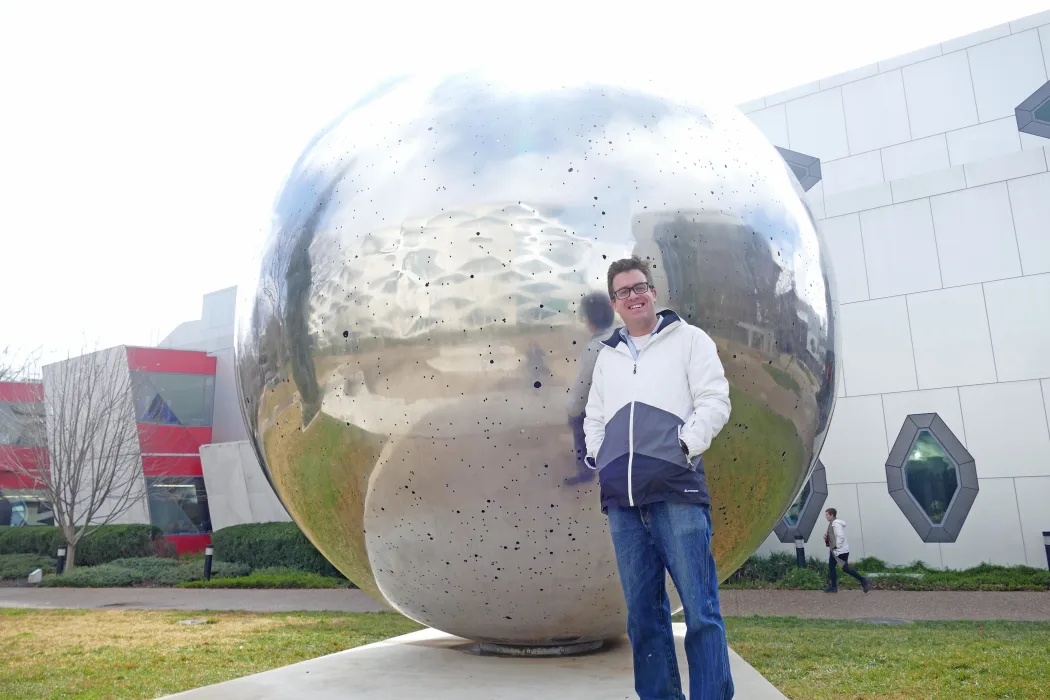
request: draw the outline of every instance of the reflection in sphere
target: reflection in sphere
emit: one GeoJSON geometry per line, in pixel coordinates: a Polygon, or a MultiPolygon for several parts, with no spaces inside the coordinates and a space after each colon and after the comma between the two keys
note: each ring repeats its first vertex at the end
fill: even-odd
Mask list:
{"type": "Polygon", "coordinates": [[[582,413],[599,339],[615,322],[603,308],[608,263],[633,254],[653,261],[658,301],[713,337],[730,382],[733,414],[704,458],[712,505],[715,557],[723,580],[761,543],[799,492],[824,436],[834,399],[834,318],[826,262],[800,189],[774,148],[735,110],[700,107],[617,87],[552,84],[547,88],[460,76],[399,81],[375,91],[317,136],[299,159],[276,205],[273,228],[238,320],[238,368],[246,418],[266,474],[291,515],[320,551],[360,587],[422,623],[468,638],[517,645],[569,644],[621,635],[626,613],[595,476],[581,468],[582,413]]]}

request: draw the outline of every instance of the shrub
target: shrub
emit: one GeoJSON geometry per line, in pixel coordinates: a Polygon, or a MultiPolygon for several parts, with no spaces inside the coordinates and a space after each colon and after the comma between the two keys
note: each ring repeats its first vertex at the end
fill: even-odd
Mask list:
{"type": "Polygon", "coordinates": [[[36,569],[42,569],[45,574],[54,573],[56,562],[55,558],[34,554],[8,554],[0,556],[0,579],[25,579],[36,569]]]}
{"type": "Polygon", "coordinates": [[[809,567],[805,568],[795,568],[782,579],[781,583],[787,588],[805,590],[819,590],[824,588],[825,584],[823,576],[809,567]]]}
{"type": "MultiPolygon", "coordinates": [[[[879,590],[945,591],[1039,591],[1050,590],[1050,571],[1026,566],[1007,567],[989,564],[984,564],[964,570],[931,569],[919,560],[906,566],[892,566],[875,557],[865,557],[851,564],[861,573],[871,575],[873,588],[879,590]]],[[[804,569],[796,569],[794,557],[787,553],[776,552],[767,557],[753,556],[722,584],[727,588],[818,588],[813,582],[818,579],[822,582],[827,573],[827,562],[810,557],[804,569]]],[[[852,577],[839,573],[839,586],[845,588],[859,588],[852,577]]]]}
{"type": "Polygon", "coordinates": [[[239,562],[248,565],[253,570],[277,566],[288,567],[292,569],[340,579],[344,578],[340,572],[321,555],[294,523],[271,523],[243,524],[221,529],[213,533],[212,540],[216,556],[220,556],[224,561],[239,562]]]}
{"type": "Polygon", "coordinates": [[[85,567],[75,569],[66,574],[49,576],[43,579],[40,586],[51,587],[117,587],[130,586],[141,583],[146,579],[141,573],[125,567],[112,564],[103,564],[97,566],[85,567]]]}
{"type": "Polygon", "coordinates": [[[881,572],[888,571],[891,569],[880,559],[873,556],[868,556],[851,563],[852,567],[862,572],[881,572]]]}
{"type": "Polygon", "coordinates": [[[323,576],[313,573],[290,570],[274,567],[268,570],[257,571],[247,576],[214,578],[209,581],[199,580],[178,584],[182,588],[262,588],[267,589],[282,588],[319,589],[346,588],[352,585],[346,579],[323,576]]]}
{"type": "MultiPolygon", "coordinates": [[[[76,565],[81,566],[93,566],[126,557],[140,557],[153,555],[155,550],[154,541],[160,539],[161,530],[149,525],[109,525],[95,528],[82,539],[76,550],[76,565]]],[[[66,542],[58,527],[33,526],[29,527],[0,527],[0,554],[36,554],[44,556],[54,556],[58,548],[66,542]]]]}
{"type": "MultiPolygon", "coordinates": [[[[203,562],[198,560],[183,561],[152,557],[123,558],[100,566],[78,568],[65,575],[46,577],[43,584],[52,587],[102,587],[152,584],[167,586],[203,579],[203,562]]],[[[212,576],[235,577],[247,575],[250,571],[249,566],[239,563],[213,562],[212,576]]]]}

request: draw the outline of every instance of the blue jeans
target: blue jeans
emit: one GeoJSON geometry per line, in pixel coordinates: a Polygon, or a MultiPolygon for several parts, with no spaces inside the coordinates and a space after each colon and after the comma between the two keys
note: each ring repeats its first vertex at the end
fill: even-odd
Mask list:
{"type": "Polygon", "coordinates": [[[686,625],[685,648],[688,661],[690,700],[725,700],[733,697],[734,689],[731,677],[724,624],[720,612],[716,568],[710,547],[711,519],[709,507],[697,505],[661,502],[633,508],[608,508],[608,518],[628,612],[627,631],[632,647],[636,692],[641,700],[684,700],[673,635],[670,605],[665,586],[665,570],[669,572],[683,603],[686,625]]]}

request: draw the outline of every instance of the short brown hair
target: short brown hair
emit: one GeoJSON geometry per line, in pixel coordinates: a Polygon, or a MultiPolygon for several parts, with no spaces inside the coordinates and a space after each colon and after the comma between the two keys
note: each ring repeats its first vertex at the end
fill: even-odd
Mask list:
{"type": "Polygon", "coordinates": [[[609,267],[607,277],[607,286],[610,299],[615,298],[613,283],[615,276],[621,273],[633,270],[641,271],[650,285],[654,284],[649,263],[640,259],[636,255],[632,257],[618,260],[613,262],[609,267]]]}
{"type": "Polygon", "coordinates": [[[833,517],[837,517],[837,510],[834,508],[827,508],[825,512],[829,514],[833,517]]]}

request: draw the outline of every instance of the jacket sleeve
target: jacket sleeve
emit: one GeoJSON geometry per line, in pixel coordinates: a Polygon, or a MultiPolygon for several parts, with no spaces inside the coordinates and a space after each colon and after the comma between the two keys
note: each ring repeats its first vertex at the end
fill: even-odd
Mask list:
{"type": "Polygon", "coordinates": [[[714,342],[703,332],[693,333],[687,367],[687,378],[693,402],[693,412],[681,428],[680,437],[688,449],[688,459],[694,460],[709,448],[713,439],[728,421],[731,409],[729,394],[729,385],[714,342]]]}
{"type": "Polygon", "coordinates": [[[590,389],[587,402],[584,423],[585,441],[587,450],[588,466],[591,466],[598,453],[605,436],[605,422],[604,401],[602,393],[603,389],[601,380],[602,370],[602,364],[600,354],[594,367],[590,389]]]}
{"type": "Polygon", "coordinates": [[[835,544],[834,549],[837,550],[843,547],[846,539],[842,522],[838,520],[832,522],[835,539],[835,544]]]}

